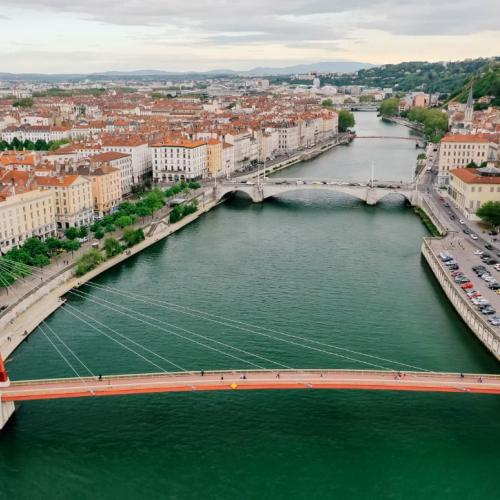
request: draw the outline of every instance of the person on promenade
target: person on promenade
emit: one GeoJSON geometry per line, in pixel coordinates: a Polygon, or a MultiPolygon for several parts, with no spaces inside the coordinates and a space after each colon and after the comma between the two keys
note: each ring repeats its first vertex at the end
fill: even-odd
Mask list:
{"type": "Polygon", "coordinates": [[[204,370],[201,370],[201,375],[203,378],[204,374],[204,370]]]}

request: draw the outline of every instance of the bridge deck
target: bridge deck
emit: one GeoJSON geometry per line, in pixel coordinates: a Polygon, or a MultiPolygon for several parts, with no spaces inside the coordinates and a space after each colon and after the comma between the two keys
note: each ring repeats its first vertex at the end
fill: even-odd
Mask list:
{"type": "Polygon", "coordinates": [[[97,396],[126,395],[149,393],[198,391],[294,389],[342,389],[440,392],[460,392],[469,393],[500,394],[500,375],[466,374],[463,378],[457,373],[409,372],[400,373],[389,371],[319,370],[286,370],[280,371],[263,370],[259,371],[228,371],[206,372],[203,376],[199,372],[107,376],[100,380],[93,378],[83,378],[55,379],[11,382],[10,387],[0,388],[0,400],[5,401],[19,401],[97,396]]]}

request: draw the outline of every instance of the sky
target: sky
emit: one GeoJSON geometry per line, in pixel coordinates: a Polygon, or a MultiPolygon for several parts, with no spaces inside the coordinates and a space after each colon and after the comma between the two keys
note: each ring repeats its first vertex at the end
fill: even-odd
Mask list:
{"type": "Polygon", "coordinates": [[[0,21],[0,72],[85,73],[112,70],[152,69],[174,71],[201,71],[213,69],[245,70],[258,66],[284,66],[303,63],[346,60],[383,64],[417,60],[441,61],[500,55],[500,0],[384,0],[209,0],[1,0],[0,21]]]}

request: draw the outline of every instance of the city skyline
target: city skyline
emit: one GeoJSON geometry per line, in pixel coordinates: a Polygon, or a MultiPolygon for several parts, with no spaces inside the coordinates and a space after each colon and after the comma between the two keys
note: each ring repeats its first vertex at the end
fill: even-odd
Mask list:
{"type": "Polygon", "coordinates": [[[496,2],[485,0],[477,2],[472,16],[467,2],[461,1],[425,2],[408,4],[398,0],[390,0],[374,5],[362,0],[351,3],[301,0],[266,2],[260,0],[249,3],[220,0],[207,8],[206,3],[195,0],[187,4],[177,1],[169,1],[167,6],[151,0],[121,2],[111,0],[103,4],[94,0],[85,2],[72,0],[5,0],[0,18],[0,54],[3,59],[2,72],[80,73],[119,70],[154,69],[172,71],[204,71],[216,69],[248,70],[256,66],[283,66],[320,61],[357,61],[374,64],[394,63],[412,60],[440,61],[495,56],[500,44],[500,33],[497,21],[500,9],[496,2]]]}

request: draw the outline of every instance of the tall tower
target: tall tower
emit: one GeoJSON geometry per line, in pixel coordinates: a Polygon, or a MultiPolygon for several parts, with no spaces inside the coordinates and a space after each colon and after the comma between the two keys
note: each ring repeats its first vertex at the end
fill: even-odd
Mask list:
{"type": "Polygon", "coordinates": [[[464,116],[464,126],[467,128],[471,128],[473,120],[474,103],[473,98],[473,93],[472,84],[471,86],[468,97],[465,111],[464,116]]]}

